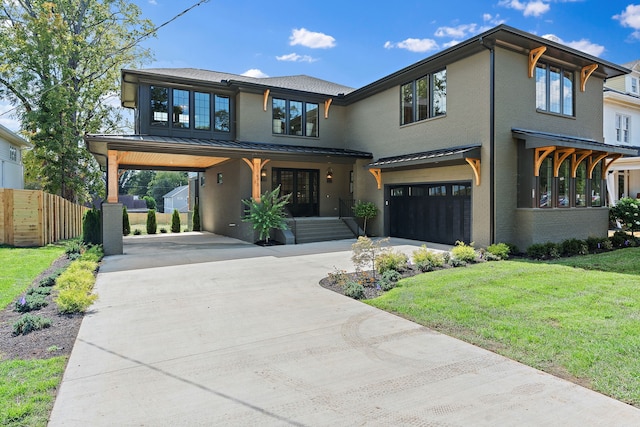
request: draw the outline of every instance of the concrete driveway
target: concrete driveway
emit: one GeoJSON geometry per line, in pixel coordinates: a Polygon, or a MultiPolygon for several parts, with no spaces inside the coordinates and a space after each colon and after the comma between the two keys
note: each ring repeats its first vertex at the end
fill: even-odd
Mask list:
{"type": "MultiPolygon", "coordinates": [[[[320,426],[475,426],[487,425],[640,426],[640,411],[618,401],[436,332],[320,287],[318,281],[336,268],[351,270],[349,241],[261,248],[231,239],[208,234],[191,233],[178,236],[126,237],[123,255],[106,257],[95,285],[100,296],[91,313],[84,318],[51,417],[49,426],[267,426],[271,425],[320,426]]],[[[391,243],[410,253],[420,242],[395,240],[391,243]]]]}

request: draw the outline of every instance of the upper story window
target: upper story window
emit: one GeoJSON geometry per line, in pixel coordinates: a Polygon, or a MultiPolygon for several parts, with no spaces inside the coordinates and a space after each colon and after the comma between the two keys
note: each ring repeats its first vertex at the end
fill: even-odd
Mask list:
{"type": "Polygon", "coordinates": [[[543,63],[536,64],[536,109],[568,116],[574,116],[574,71],[566,70],[561,67],[543,63]]]}
{"type": "Polygon", "coordinates": [[[299,136],[316,137],[319,135],[318,130],[319,123],[318,118],[319,104],[313,103],[273,98],[272,105],[273,133],[299,136]]]}
{"type": "Polygon", "coordinates": [[[629,76],[627,80],[627,91],[633,94],[639,94],[638,82],[638,78],[631,76],[629,76]]]}
{"type": "Polygon", "coordinates": [[[437,72],[422,77],[401,86],[401,102],[400,123],[403,125],[433,117],[435,117],[446,114],[446,68],[437,72]]]}
{"type": "Polygon", "coordinates": [[[150,86],[151,126],[171,127],[175,129],[190,129],[210,131],[213,122],[213,130],[220,132],[230,132],[230,97],[202,92],[177,89],[168,90],[169,88],[157,86],[150,86]],[[171,121],[169,121],[169,105],[171,105],[171,121]]]}
{"type": "Polygon", "coordinates": [[[616,114],[615,119],[616,141],[623,143],[630,143],[630,125],[631,117],[626,115],[616,114]]]}
{"type": "Polygon", "coordinates": [[[18,161],[17,148],[13,146],[10,146],[9,149],[9,159],[12,161],[16,162],[18,161]]]}

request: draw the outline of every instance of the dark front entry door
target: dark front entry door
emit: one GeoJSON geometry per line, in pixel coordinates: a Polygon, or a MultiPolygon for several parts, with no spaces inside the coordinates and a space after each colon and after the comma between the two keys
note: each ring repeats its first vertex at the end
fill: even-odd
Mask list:
{"type": "Polygon", "coordinates": [[[394,185],[389,188],[389,194],[390,236],[448,244],[454,244],[458,240],[470,243],[471,233],[471,182],[462,183],[447,183],[408,185],[394,185]]]}
{"type": "Polygon", "coordinates": [[[273,168],[273,183],[274,187],[281,186],[280,195],[291,194],[291,198],[287,208],[293,217],[298,217],[319,216],[319,193],[318,189],[319,179],[319,170],[315,169],[299,169],[273,168]]]}

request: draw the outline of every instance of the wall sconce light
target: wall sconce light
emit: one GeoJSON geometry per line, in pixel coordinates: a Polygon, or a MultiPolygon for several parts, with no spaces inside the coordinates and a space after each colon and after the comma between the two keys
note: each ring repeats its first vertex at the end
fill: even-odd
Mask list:
{"type": "Polygon", "coordinates": [[[328,183],[332,183],[333,175],[333,173],[332,168],[328,168],[326,176],[326,182],[328,183]]]}
{"type": "Polygon", "coordinates": [[[261,181],[266,181],[267,173],[265,169],[261,169],[261,175],[260,173],[261,179],[261,181]]]}

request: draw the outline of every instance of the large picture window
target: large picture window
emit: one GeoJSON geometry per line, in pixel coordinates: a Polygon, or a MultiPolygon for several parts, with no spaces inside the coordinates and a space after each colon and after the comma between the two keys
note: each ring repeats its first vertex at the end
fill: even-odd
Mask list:
{"type": "Polygon", "coordinates": [[[437,72],[422,77],[402,85],[400,88],[400,124],[403,125],[446,114],[446,68],[437,72]]]}
{"type": "Polygon", "coordinates": [[[539,110],[569,116],[574,116],[574,72],[560,67],[538,62],[536,66],[536,108],[539,110]]]}
{"type": "Polygon", "coordinates": [[[168,88],[155,86],[150,86],[150,92],[151,96],[150,100],[151,104],[151,126],[159,126],[168,127],[168,88]]]}
{"type": "Polygon", "coordinates": [[[228,132],[230,131],[230,98],[226,96],[215,95],[215,131],[228,132]]]}
{"type": "Polygon", "coordinates": [[[282,134],[298,136],[315,137],[319,136],[318,104],[306,102],[273,98],[272,103],[272,114],[273,126],[272,130],[274,134],[282,134]]]}

